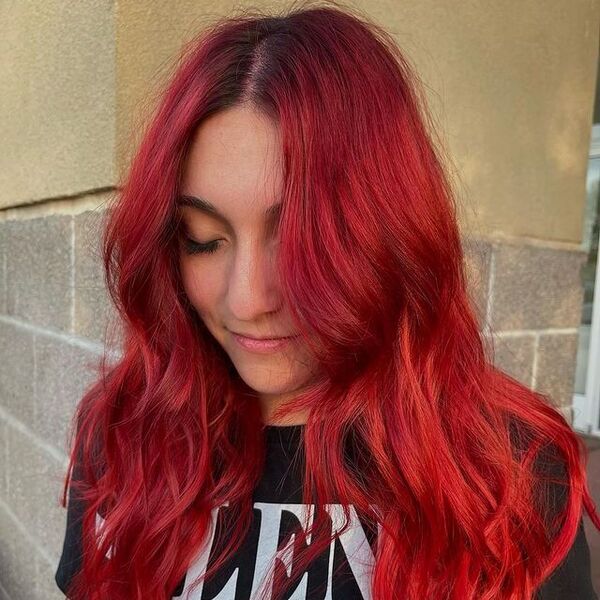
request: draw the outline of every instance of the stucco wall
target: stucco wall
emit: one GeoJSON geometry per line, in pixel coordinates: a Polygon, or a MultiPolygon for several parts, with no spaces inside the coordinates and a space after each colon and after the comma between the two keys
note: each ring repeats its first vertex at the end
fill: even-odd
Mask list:
{"type": "Polygon", "coordinates": [[[115,152],[115,8],[113,2],[103,1],[65,2],[61,0],[46,0],[33,2],[10,2],[0,4],[0,21],[2,28],[0,39],[0,135],[3,149],[0,153],[0,208],[82,194],[89,191],[114,185],[116,169],[115,152]]]}

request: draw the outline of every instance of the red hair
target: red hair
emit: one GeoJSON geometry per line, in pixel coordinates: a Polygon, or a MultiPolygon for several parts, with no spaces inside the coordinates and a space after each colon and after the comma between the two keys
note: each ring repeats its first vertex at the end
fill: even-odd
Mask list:
{"type": "MultiPolygon", "coordinates": [[[[252,518],[252,492],[262,472],[265,451],[259,405],[184,295],[178,266],[176,197],[192,135],[206,116],[244,101],[275,120],[281,133],[284,173],[278,271],[286,305],[321,367],[319,381],[286,408],[311,407],[304,434],[305,476],[302,501],[316,505],[311,542],[294,561],[299,573],[331,543],[321,506],[333,497],[380,524],[371,593],[375,599],[527,600],[564,557],[573,543],[584,506],[597,529],[600,523],[586,483],[586,448],[551,402],[494,367],[469,294],[452,190],[428,124],[427,111],[416,76],[389,33],[334,5],[290,10],[280,17],[247,12],[219,21],[192,41],[165,90],[106,222],[103,250],[107,286],[123,327],[123,354],[84,395],[72,420],[70,469],[77,465],[80,477],[66,477],[62,505],[70,483],[86,503],[83,566],[72,582],[74,599],[169,599],[207,537],[212,508],[227,503],[238,506],[226,547],[205,576],[210,577],[239,546],[252,518]],[[562,490],[563,501],[555,514],[544,502],[548,489],[562,490]],[[95,534],[96,512],[104,517],[101,540],[95,534]],[[549,459],[562,467],[548,475],[541,467],[549,459]],[[351,463],[346,452],[350,441],[355,451],[351,463]]],[[[287,575],[281,567],[275,569],[275,598],[283,597],[287,575]]]]}

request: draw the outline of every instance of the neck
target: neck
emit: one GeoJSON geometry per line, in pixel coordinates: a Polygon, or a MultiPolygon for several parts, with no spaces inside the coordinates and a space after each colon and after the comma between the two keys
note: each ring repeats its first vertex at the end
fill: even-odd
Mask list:
{"type": "Polygon", "coordinates": [[[286,397],[278,396],[278,398],[261,396],[259,400],[260,402],[263,422],[267,425],[279,426],[294,425],[302,425],[307,423],[309,410],[305,409],[278,415],[276,413],[283,405],[291,400],[291,397],[286,397]]]}

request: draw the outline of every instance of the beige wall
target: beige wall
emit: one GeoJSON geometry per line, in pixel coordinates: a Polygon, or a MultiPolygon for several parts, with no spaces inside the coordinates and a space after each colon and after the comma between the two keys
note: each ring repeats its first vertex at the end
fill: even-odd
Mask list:
{"type": "Polygon", "coordinates": [[[3,145],[0,154],[0,208],[82,194],[88,191],[113,185],[115,180],[115,14],[113,2],[103,1],[66,2],[62,0],[45,0],[33,2],[3,2],[0,7],[0,21],[2,28],[0,40],[0,139],[3,145]]]}
{"type": "MultiPolygon", "coordinates": [[[[353,3],[393,33],[423,79],[431,107],[457,168],[464,228],[478,235],[510,235],[578,243],[581,237],[586,162],[597,60],[600,5],[596,0],[511,1],[473,3],[436,0],[403,3],[371,0],[353,3]]],[[[0,119],[0,135],[7,149],[0,157],[0,206],[9,206],[83,193],[114,184],[126,164],[138,131],[136,120],[144,117],[180,46],[213,17],[228,12],[239,3],[184,0],[169,4],[158,0],[111,2],[107,0],[70,3],[55,1],[12,4],[3,22],[0,109],[11,118],[0,119]]],[[[286,7],[287,2],[261,3],[261,7],[286,7]]]]}

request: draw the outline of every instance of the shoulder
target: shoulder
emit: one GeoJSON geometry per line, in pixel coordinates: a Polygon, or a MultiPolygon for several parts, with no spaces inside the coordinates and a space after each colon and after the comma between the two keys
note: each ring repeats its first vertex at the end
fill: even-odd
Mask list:
{"type": "MultiPolygon", "coordinates": [[[[562,514],[569,500],[571,481],[568,464],[564,452],[555,439],[541,440],[528,426],[516,421],[511,421],[510,431],[514,449],[522,459],[527,455],[532,462],[530,467],[533,473],[535,482],[533,500],[553,537],[562,522],[558,517],[562,514]]],[[[541,585],[534,596],[534,600],[599,600],[592,584],[590,551],[584,527],[583,517],[580,517],[575,538],[568,552],[559,565],[541,585]]],[[[571,446],[568,451],[575,453],[577,444],[576,433],[572,432],[572,437],[567,440],[571,446]]]]}
{"type": "MultiPolygon", "coordinates": [[[[68,497],[66,522],[61,553],[54,575],[55,583],[66,596],[72,580],[81,567],[83,551],[83,519],[87,504],[81,494],[80,486],[87,487],[89,483],[84,479],[82,439],[79,444],[71,451],[74,457],[72,474],[68,491],[68,497]]],[[[96,479],[101,475],[102,465],[100,461],[102,454],[100,448],[99,435],[94,435],[91,454],[87,459],[91,461],[92,471],[96,479]]]]}
{"type": "Polygon", "coordinates": [[[583,520],[580,520],[578,531],[571,549],[563,561],[542,585],[536,593],[535,600],[598,600],[597,594],[593,587],[591,579],[591,567],[590,552],[584,529],[583,520]]]}
{"type": "MultiPolygon", "coordinates": [[[[570,549],[564,559],[538,590],[535,600],[599,600],[592,584],[590,551],[584,528],[583,515],[579,521],[576,535],[570,549]]],[[[552,529],[550,524],[558,526],[563,521],[557,517],[566,508],[570,492],[570,481],[567,463],[556,444],[547,442],[541,449],[535,460],[535,470],[538,481],[537,497],[548,526],[552,529]]]]}

